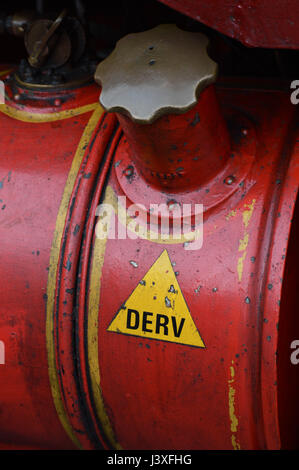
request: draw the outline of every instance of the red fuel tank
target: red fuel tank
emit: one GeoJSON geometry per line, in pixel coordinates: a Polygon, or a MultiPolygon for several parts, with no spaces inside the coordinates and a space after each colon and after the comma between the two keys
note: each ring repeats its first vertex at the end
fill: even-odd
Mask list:
{"type": "Polygon", "coordinates": [[[99,66],[95,79],[102,85],[101,102],[99,86],[91,84],[65,90],[32,90],[15,83],[14,74],[2,68],[7,97],[5,105],[0,105],[0,176],[1,230],[0,403],[0,448],[71,449],[271,449],[298,448],[298,367],[290,361],[291,343],[299,338],[297,290],[299,208],[297,203],[299,142],[297,107],[290,102],[290,95],[281,84],[250,80],[225,80],[216,82],[216,67],[206,54],[207,40],[200,34],[186,33],[167,26],[122,39],[114,53],[99,66]],[[152,221],[153,204],[161,207],[152,221]],[[181,54],[179,62],[171,47],[181,54]]]}

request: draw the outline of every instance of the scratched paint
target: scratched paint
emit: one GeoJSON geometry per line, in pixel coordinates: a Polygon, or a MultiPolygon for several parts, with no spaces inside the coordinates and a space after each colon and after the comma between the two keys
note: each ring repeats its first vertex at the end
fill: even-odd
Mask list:
{"type": "MultiPolygon", "coordinates": [[[[134,233],[138,237],[149,241],[154,243],[171,245],[172,244],[182,244],[186,242],[190,243],[194,241],[199,240],[202,236],[202,227],[191,232],[183,233],[178,236],[173,234],[157,232],[148,229],[148,226],[142,225],[142,223],[137,223],[139,224],[131,223],[134,216],[130,216],[127,211],[117,199],[117,197],[114,191],[111,186],[107,186],[106,192],[111,202],[114,212],[117,216],[120,224],[124,227],[126,227],[129,232],[134,233]]],[[[123,234],[123,231],[118,224],[118,228],[123,234]]]]}
{"type": "Polygon", "coordinates": [[[251,203],[252,204],[245,204],[244,206],[245,210],[243,211],[242,218],[243,216],[244,233],[243,238],[239,239],[239,244],[238,251],[243,253],[238,259],[237,265],[238,279],[240,282],[242,279],[243,271],[244,267],[244,263],[247,253],[247,249],[249,242],[249,234],[247,231],[248,226],[253,213],[254,207],[256,200],[257,199],[253,199],[251,203]]]}
{"type": "Polygon", "coordinates": [[[237,439],[236,432],[237,434],[238,426],[238,419],[235,412],[235,399],[236,391],[233,385],[235,381],[235,372],[233,364],[235,363],[232,359],[232,364],[230,367],[230,379],[228,380],[229,392],[229,413],[230,421],[231,439],[232,445],[234,450],[240,450],[240,445],[237,439]]]}

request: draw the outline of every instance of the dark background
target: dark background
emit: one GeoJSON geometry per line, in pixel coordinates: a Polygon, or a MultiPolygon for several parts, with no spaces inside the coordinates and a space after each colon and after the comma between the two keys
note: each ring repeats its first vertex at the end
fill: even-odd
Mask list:
{"type": "MultiPolygon", "coordinates": [[[[0,2],[0,22],[6,16],[25,9],[38,11],[41,16],[54,19],[65,6],[71,15],[78,15],[85,24],[87,32],[89,47],[94,50],[99,61],[109,54],[114,47],[117,40],[129,33],[142,31],[163,23],[175,23],[183,29],[191,31],[200,31],[206,33],[211,39],[210,55],[219,63],[220,76],[243,76],[288,79],[298,79],[298,63],[299,55],[298,51],[247,48],[237,41],[229,38],[169,8],[155,0],[109,0],[96,2],[88,0],[31,0],[25,1],[11,0],[0,2]]],[[[23,39],[5,33],[1,35],[0,63],[18,64],[21,59],[27,56],[23,39]]]]}

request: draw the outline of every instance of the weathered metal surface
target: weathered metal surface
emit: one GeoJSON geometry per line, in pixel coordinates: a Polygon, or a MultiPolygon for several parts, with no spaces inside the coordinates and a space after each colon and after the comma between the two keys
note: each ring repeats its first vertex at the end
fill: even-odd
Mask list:
{"type": "Polygon", "coordinates": [[[298,5],[296,0],[275,0],[271,2],[267,0],[220,0],[209,2],[194,0],[159,0],[163,3],[198,21],[203,23],[220,32],[240,41],[247,46],[269,48],[299,49],[299,37],[298,26],[299,22],[298,11],[298,5]]]}
{"type": "MultiPolygon", "coordinates": [[[[125,448],[260,449],[277,449],[284,445],[279,434],[288,434],[287,425],[279,420],[278,389],[286,397],[289,392],[287,383],[281,380],[277,372],[277,350],[283,272],[288,235],[298,187],[298,149],[294,127],[296,108],[289,102],[289,95],[276,91],[230,89],[219,87],[218,93],[226,118],[233,108],[250,120],[256,131],[256,152],[248,173],[231,194],[205,212],[203,248],[189,252],[182,241],[151,240],[148,235],[140,239],[95,241],[93,268],[97,273],[90,287],[90,295],[97,298],[98,316],[91,310],[88,322],[90,351],[95,351],[92,341],[98,341],[98,365],[93,367],[99,372],[102,395],[102,424],[112,445],[125,448]],[[158,310],[154,311],[145,294],[143,305],[131,304],[135,289],[146,277],[166,249],[181,291],[205,346],[201,349],[171,342],[161,328],[159,339],[147,333],[147,329],[156,329],[158,315],[167,315],[167,304],[161,312],[161,302],[168,293],[153,286],[153,296],[157,297],[158,310]],[[123,325],[125,320],[119,317],[117,332],[113,322],[122,311],[127,317],[127,330],[123,325]],[[137,334],[140,328],[137,318],[144,322],[143,334],[137,334]],[[94,323],[99,318],[99,332],[95,331],[94,323]]],[[[124,136],[115,154],[116,163],[106,189],[105,202],[112,202],[120,219],[125,223],[117,205],[117,196],[127,195],[131,203],[133,194],[147,194],[148,184],[135,174],[130,178],[123,177],[122,162],[130,160],[130,150],[124,136]]],[[[159,193],[161,202],[174,199],[180,204],[185,194],[166,191],[159,193]]],[[[291,405],[295,417],[299,415],[295,399],[291,405]]],[[[280,345],[281,351],[290,347],[284,339],[280,345]]],[[[239,138],[234,128],[231,132],[231,141],[239,138]]],[[[293,295],[285,285],[285,295],[293,295]]],[[[166,275],[161,267],[160,276],[166,275]]]]}
{"type": "Polygon", "coordinates": [[[36,18],[36,12],[28,10],[22,10],[24,11],[19,11],[15,13],[11,16],[5,17],[3,18],[4,26],[2,33],[6,30],[9,33],[19,37],[23,37],[26,31],[29,26],[36,18]]]}

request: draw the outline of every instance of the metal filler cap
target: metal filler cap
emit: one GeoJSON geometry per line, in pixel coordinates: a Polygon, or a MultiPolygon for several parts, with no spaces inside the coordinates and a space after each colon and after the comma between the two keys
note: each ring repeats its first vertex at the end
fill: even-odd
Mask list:
{"type": "Polygon", "coordinates": [[[196,104],[200,94],[209,84],[215,82],[217,75],[217,64],[207,55],[208,38],[200,33],[186,32],[171,24],[165,24],[141,33],[131,34],[119,40],[116,47],[109,57],[98,65],[95,75],[96,82],[102,86],[100,101],[103,107],[109,112],[115,112],[127,115],[136,123],[149,124],[165,114],[183,114],[196,104]]]}

